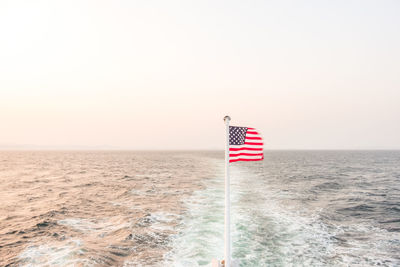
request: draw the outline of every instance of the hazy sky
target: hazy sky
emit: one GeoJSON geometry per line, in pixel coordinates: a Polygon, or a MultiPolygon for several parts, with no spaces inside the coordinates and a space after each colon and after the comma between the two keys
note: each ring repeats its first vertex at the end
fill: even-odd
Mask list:
{"type": "Polygon", "coordinates": [[[400,149],[400,0],[358,1],[186,1],[100,1],[32,1],[0,0],[0,145],[32,145],[68,148],[79,147],[110,147],[128,149],[223,149],[224,141],[223,115],[230,114],[233,125],[256,127],[262,132],[268,149],[400,149]]]}

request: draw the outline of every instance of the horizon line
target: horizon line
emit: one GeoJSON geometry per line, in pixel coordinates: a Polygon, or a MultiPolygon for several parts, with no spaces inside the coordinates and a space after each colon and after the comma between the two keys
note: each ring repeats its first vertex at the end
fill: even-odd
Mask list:
{"type": "MultiPolygon", "coordinates": [[[[123,148],[114,148],[110,149],[102,148],[10,148],[0,147],[0,152],[12,152],[16,151],[23,152],[35,152],[46,151],[61,152],[65,151],[78,152],[118,152],[150,152],[154,151],[165,152],[171,152],[175,151],[177,152],[204,151],[224,151],[224,149],[161,149],[145,149],[123,148]]],[[[264,149],[264,151],[400,151],[400,148],[271,148],[269,149],[264,149]]]]}

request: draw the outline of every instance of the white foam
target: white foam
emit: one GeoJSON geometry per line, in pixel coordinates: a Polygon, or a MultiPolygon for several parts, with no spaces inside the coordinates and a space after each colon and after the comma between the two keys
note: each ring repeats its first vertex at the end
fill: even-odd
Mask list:
{"type": "Polygon", "coordinates": [[[89,234],[93,233],[97,234],[101,233],[104,234],[130,226],[130,222],[126,222],[122,223],[118,221],[113,220],[113,218],[104,218],[101,220],[92,220],[80,218],[66,218],[68,219],[58,220],[58,224],[67,226],[84,233],[89,234]]]}
{"type": "Polygon", "coordinates": [[[201,191],[195,192],[186,202],[188,210],[181,225],[180,231],[173,239],[173,249],[164,256],[164,266],[199,266],[209,264],[212,258],[221,258],[223,254],[223,181],[215,180],[207,180],[206,189],[201,191]]]}
{"type": "Polygon", "coordinates": [[[95,230],[96,230],[97,227],[96,224],[91,221],[86,219],[74,218],[68,218],[66,219],[60,220],[59,219],[58,224],[68,226],[76,230],[83,232],[89,232],[95,230]]]}
{"type": "MultiPolygon", "coordinates": [[[[67,240],[60,241],[50,241],[46,244],[34,245],[30,245],[22,252],[18,256],[24,266],[41,266],[45,265],[52,266],[95,266],[97,263],[89,259],[85,259],[85,248],[82,240],[77,239],[71,240],[67,240]]],[[[113,218],[98,220],[94,220],[79,218],[68,218],[58,221],[58,224],[66,226],[79,232],[85,236],[93,235],[97,238],[101,238],[105,235],[119,229],[130,226],[129,222],[123,223],[122,224],[117,220],[113,220],[113,218]]]]}
{"type": "MultiPolygon", "coordinates": [[[[305,210],[305,206],[286,206],[286,200],[294,197],[278,188],[270,188],[265,179],[255,174],[237,166],[232,166],[231,176],[232,224],[232,243],[233,257],[240,260],[243,266],[268,266],[272,265],[285,266],[336,266],[385,264],[389,266],[395,266],[397,261],[390,257],[397,253],[390,251],[391,243],[398,239],[398,233],[389,233],[384,230],[378,229],[370,225],[357,224],[346,226],[324,221],[320,216],[322,210],[305,210]],[[369,237],[365,240],[352,239],[350,243],[343,245],[337,238],[343,233],[353,232],[359,235],[369,237]]],[[[224,212],[223,208],[224,194],[224,180],[222,172],[218,177],[206,182],[206,189],[195,193],[186,203],[188,210],[181,225],[180,232],[174,237],[173,250],[165,255],[165,265],[176,266],[207,266],[213,258],[223,259],[224,235],[224,212]]],[[[224,169],[221,161],[220,168],[224,169]]]]}
{"type": "Polygon", "coordinates": [[[173,231],[174,229],[173,224],[171,224],[179,218],[179,216],[178,215],[169,213],[161,212],[154,212],[156,213],[151,213],[150,218],[152,219],[153,223],[151,224],[151,228],[158,230],[164,231],[167,230],[173,231]]]}
{"type": "Polygon", "coordinates": [[[28,246],[25,250],[20,253],[18,257],[21,261],[22,266],[41,266],[45,265],[50,266],[74,266],[79,265],[90,266],[94,266],[94,263],[87,259],[82,259],[78,257],[84,254],[81,240],[71,240],[62,245],[51,244],[35,245],[28,246]]]}

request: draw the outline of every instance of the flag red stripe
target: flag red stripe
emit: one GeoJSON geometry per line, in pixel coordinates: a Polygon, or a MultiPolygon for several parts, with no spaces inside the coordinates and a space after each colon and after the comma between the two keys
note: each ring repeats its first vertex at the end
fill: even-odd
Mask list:
{"type": "Polygon", "coordinates": [[[264,159],[262,158],[260,159],[233,159],[228,162],[244,161],[259,161],[264,159]]]}
{"type": "Polygon", "coordinates": [[[246,134],[260,134],[258,132],[254,131],[247,131],[246,134]]]}
{"type": "Polygon", "coordinates": [[[233,151],[248,150],[257,151],[261,151],[264,149],[260,148],[254,148],[248,147],[244,147],[242,148],[229,148],[229,151],[233,151]]]}
{"type": "Polygon", "coordinates": [[[232,154],[228,155],[231,157],[242,156],[261,156],[264,154],[262,153],[258,153],[254,154],[250,153],[239,153],[237,154],[232,154]]]}

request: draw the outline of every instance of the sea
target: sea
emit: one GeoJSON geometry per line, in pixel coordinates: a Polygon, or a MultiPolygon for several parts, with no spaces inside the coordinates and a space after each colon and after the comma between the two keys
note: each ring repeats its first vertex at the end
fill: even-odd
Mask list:
{"type": "MultiPolygon", "coordinates": [[[[0,156],[0,266],[210,266],[211,260],[224,258],[224,153],[220,151],[1,151],[0,156]]],[[[240,261],[240,266],[400,266],[400,151],[300,151],[265,151],[265,161],[232,163],[230,168],[231,178],[231,206],[232,256],[240,261]]]]}

